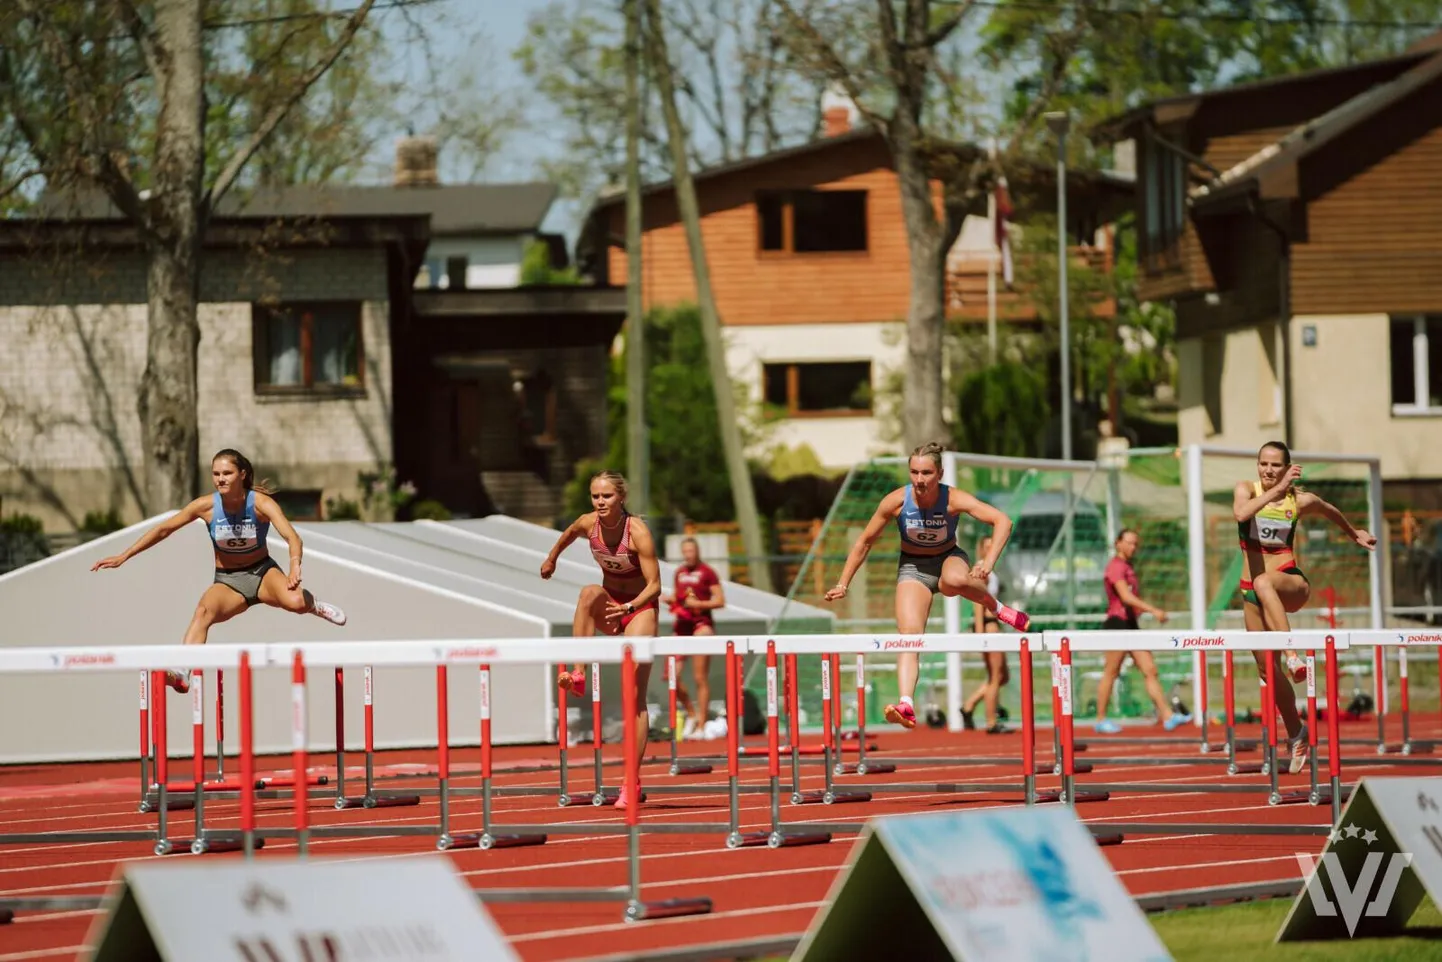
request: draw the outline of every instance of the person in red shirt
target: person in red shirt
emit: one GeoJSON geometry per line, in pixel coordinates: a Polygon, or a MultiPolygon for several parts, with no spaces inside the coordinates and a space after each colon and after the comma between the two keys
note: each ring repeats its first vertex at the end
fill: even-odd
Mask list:
{"type": "MultiPolygon", "coordinates": [[[[698,544],[694,538],[688,537],[681,542],[682,562],[674,574],[674,594],[662,598],[675,618],[675,634],[679,636],[715,635],[712,611],[725,606],[724,590],[717,574],[710,566],[701,561],[698,544]]],[[[677,698],[687,715],[683,737],[691,737],[706,724],[710,696],[709,673],[711,656],[699,655],[691,658],[692,675],[696,686],[697,696],[695,703],[678,677],[677,698]]]]}
{"type": "MultiPolygon", "coordinates": [[[[1103,626],[1103,630],[1137,630],[1139,613],[1149,613],[1161,623],[1167,622],[1167,611],[1144,602],[1138,594],[1139,583],[1132,561],[1140,546],[1138,533],[1131,529],[1122,529],[1115,542],[1116,553],[1104,571],[1104,585],[1108,602],[1107,616],[1103,626]]],[[[1175,712],[1167,702],[1159,680],[1157,666],[1150,652],[1140,650],[1130,652],[1133,662],[1144,677],[1146,690],[1168,732],[1191,720],[1191,716],[1175,712]]],[[[1097,720],[1095,731],[1102,733],[1118,733],[1121,727],[1106,718],[1107,705],[1127,651],[1112,651],[1107,653],[1097,692],[1097,720]]]]}

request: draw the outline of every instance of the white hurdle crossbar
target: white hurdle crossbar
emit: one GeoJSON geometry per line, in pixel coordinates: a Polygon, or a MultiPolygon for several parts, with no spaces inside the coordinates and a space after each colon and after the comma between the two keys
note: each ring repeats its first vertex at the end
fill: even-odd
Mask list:
{"type": "MultiPolygon", "coordinates": [[[[1397,649],[1402,740],[1397,749],[1401,755],[1425,754],[1430,753],[1442,744],[1440,740],[1426,740],[1414,741],[1411,737],[1409,665],[1409,650],[1426,647],[1437,647],[1440,667],[1442,664],[1442,630],[1397,629],[1349,630],[1350,644],[1354,648],[1373,647],[1379,651],[1374,663],[1382,667],[1378,673],[1377,684],[1380,694],[1377,705],[1378,731],[1376,750],[1379,755],[1387,754],[1393,748],[1386,742],[1384,704],[1386,685],[1384,651],[1389,648],[1397,649]]],[[[1398,758],[1387,760],[1388,765],[1424,764],[1436,764],[1435,760],[1398,758]]]]}

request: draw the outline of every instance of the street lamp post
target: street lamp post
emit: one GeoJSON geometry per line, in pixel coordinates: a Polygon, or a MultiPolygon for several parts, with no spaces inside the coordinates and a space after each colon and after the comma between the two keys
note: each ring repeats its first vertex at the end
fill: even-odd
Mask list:
{"type": "MultiPolygon", "coordinates": [[[[1058,277],[1061,395],[1061,440],[1063,461],[1072,461],[1072,394],[1070,360],[1069,309],[1068,301],[1066,140],[1071,124],[1070,114],[1061,110],[1045,113],[1046,124],[1057,138],[1057,217],[1058,277]]],[[[1066,593],[1068,625],[1074,627],[1075,613],[1074,511],[1072,475],[1068,469],[1065,498],[1064,537],[1067,577],[1066,593]]]]}

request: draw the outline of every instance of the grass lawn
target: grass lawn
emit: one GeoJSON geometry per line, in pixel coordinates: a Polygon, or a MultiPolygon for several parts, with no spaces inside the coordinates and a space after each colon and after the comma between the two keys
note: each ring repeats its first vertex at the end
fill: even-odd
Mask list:
{"type": "MultiPolygon", "coordinates": [[[[1188,909],[1152,914],[1147,917],[1177,962],[1208,962],[1225,956],[1226,962],[1410,962],[1442,961],[1442,914],[1430,899],[1425,899],[1409,923],[1408,929],[1416,934],[1393,938],[1327,942],[1302,942],[1277,945],[1273,941],[1291,905],[1291,900],[1280,898],[1219,907],[1188,909]]],[[[761,962],[786,962],[786,957],[776,956],[761,962]]]]}

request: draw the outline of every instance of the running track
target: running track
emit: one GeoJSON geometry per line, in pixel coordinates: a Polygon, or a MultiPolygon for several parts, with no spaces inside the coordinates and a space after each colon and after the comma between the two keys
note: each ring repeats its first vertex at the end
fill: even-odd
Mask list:
{"type": "MultiPolygon", "coordinates": [[[[852,836],[838,836],[830,844],[775,850],[764,847],[728,850],[718,835],[642,835],[642,875],[646,899],[709,896],[715,908],[709,916],[625,924],[620,904],[492,905],[490,911],[526,962],[572,959],[802,933],[807,927],[852,848],[852,836]]],[[[1258,793],[1114,794],[1107,802],[1083,803],[1076,811],[1085,820],[1324,824],[1330,808],[1302,805],[1269,806],[1262,775],[1226,776],[1224,765],[1196,764],[1197,742],[1147,746],[1116,744],[1078,729],[1091,748],[1077,757],[1178,757],[1177,765],[1106,764],[1078,782],[1257,783],[1258,793]]],[[[1135,836],[1103,849],[1127,888],[1136,896],[1226,884],[1296,878],[1298,851],[1320,852],[1321,836],[1135,836]]],[[[0,768],[0,823],[8,833],[154,827],[154,816],[137,813],[138,771],[131,763],[0,768]]],[[[450,853],[450,857],[473,887],[603,886],[627,881],[622,837],[554,836],[543,847],[450,853]]],[[[104,895],[122,863],[155,859],[146,842],[0,846],[0,896],[104,895]]],[[[0,962],[78,958],[98,912],[23,913],[0,931],[0,962]]],[[[872,815],[1016,804],[1015,797],[879,794],[869,804],[791,806],[783,793],[782,821],[857,821],[872,815]]],[[[909,755],[1019,756],[1019,735],[880,730],[878,760],[901,762],[909,755]]],[[[652,822],[726,821],[723,764],[714,775],[670,777],[661,763],[643,767],[643,785],[681,783],[716,787],[686,795],[652,795],[640,818],[652,822]]],[[[621,813],[611,808],[557,808],[553,797],[505,797],[496,801],[496,822],[622,823],[621,813]]],[[[435,851],[433,838],[312,839],[312,855],[375,860],[435,851]]],[[[435,798],[423,798],[420,807],[336,812],[325,798],[311,800],[310,824],[425,824],[437,821],[435,798]]],[[[842,778],[843,783],[898,781],[1018,781],[1014,766],[901,766],[895,774],[842,778]]],[[[1348,784],[1365,775],[1442,775],[1442,755],[1434,765],[1389,768],[1370,746],[1346,744],[1343,777],[1348,784]]],[[[497,768],[554,761],[554,753],[533,747],[496,750],[497,768]]],[[[769,827],[767,795],[741,795],[743,831],[769,827]]],[[[452,798],[453,833],[479,829],[479,798],[452,798]]],[[[256,805],[262,829],[291,826],[290,800],[261,800],[256,805]]],[[[208,800],[207,827],[237,828],[239,802],[208,800]]],[[[377,757],[377,774],[429,761],[433,753],[388,753],[377,757]]],[[[555,786],[555,772],[498,775],[498,786],[555,786]]],[[[294,843],[270,839],[258,858],[293,856],[294,843]]],[[[1375,720],[1342,726],[1343,739],[1375,736],[1375,720]]],[[[452,751],[454,769],[475,770],[478,751],[452,751]]],[[[823,784],[819,762],[803,764],[803,789],[823,784]]],[[[193,813],[174,812],[172,835],[188,838],[193,813]]],[[[763,784],[765,765],[744,764],[741,784],[763,784]]],[[[1038,729],[1038,758],[1050,758],[1051,729],[1038,729]]],[[[724,741],[688,744],[691,754],[720,752],[724,741]]],[[[590,787],[587,767],[574,768],[573,791],[590,787]]],[[[385,788],[434,787],[434,780],[384,782],[385,788]]],[[[1435,724],[1414,724],[1414,738],[1442,734],[1435,724]]],[[[1283,788],[1306,786],[1306,774],[1280,777],[1283,788]]],[[[589,762],[589,746],[578,746],[571,763],[589,762]]],[[[454,786],[478,785],[477,777],[457,777],[454,786]]],[[[1038,787],[1055,787],[1059,779],[1043,775],[1038,787]]],[[[189,766],[182,761],[171,769],[178,778],[189,766]]],[[[288,761],[261,759],[281,771],[288,761]]],[[[616,780],[618,769],[607,767],[608,783],[616,780]]],[[[1160,733],[1134,727],[1127,735],[1160,733]]]]}

